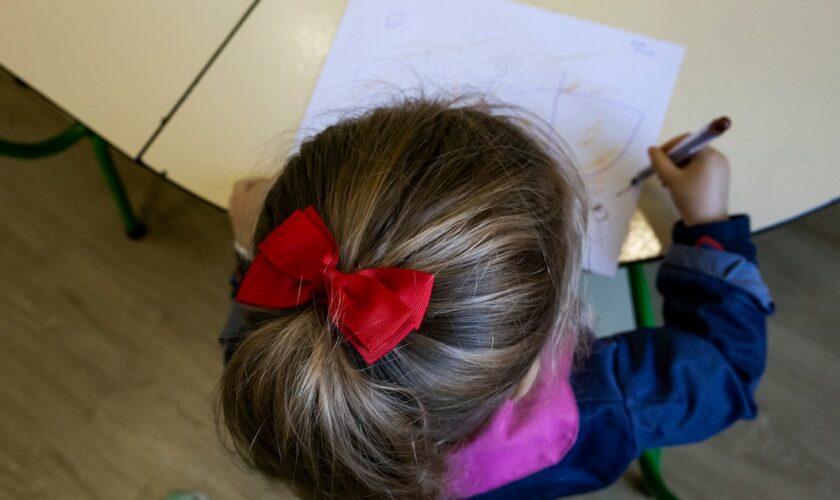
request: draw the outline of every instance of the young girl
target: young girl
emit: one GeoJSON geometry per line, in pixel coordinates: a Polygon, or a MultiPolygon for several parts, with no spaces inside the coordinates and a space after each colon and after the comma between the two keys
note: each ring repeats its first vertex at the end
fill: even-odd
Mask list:
{"type": "Polygon", "coordinates": [[[302,144],[272,185],[254,179],[238,183],[229,205],[242,266],[233,283],[237,301],[222,339],[227,364],[218,389],[220,413],[238,451],[249,464],[271,477],[287,480],[318,498],[549,498],[601,488],[615,481],[643,449],[699,441],[756,412],[753,396],[765,362],[765,317],[773,308],[757,269],[747,216],[727,217],[728,165],[724,156],[708,147],[680,170],[659,149],[651,148],[651,161],[682,214],[658,277],[658,286],[665,299],[665,325],[594,341],[589,334],[579,292],[586,208],[583,186],[571,162],[524,123],[485,106],[462,106],[430,101],[410,101],[338,123],[302,144]]]}

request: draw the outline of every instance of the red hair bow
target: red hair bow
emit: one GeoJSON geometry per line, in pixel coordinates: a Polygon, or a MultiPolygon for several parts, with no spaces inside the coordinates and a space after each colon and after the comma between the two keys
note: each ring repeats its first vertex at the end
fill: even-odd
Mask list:
{"type": "Polygon", "coordinates": [[[327,303],[329,317],[369,365],[392,349],[413,330],[419,327],[428,306],[434,279],[433,275],[409,269],[393,268],[365,269],[348,274],[336,270],[339,259],[337,243],[315,210],[311,206],[302,211],[297,210],[267,236],[260,244],[255,258],[243,280],[236,298],[238,302],[253,306],[275,308],[292,308],[313,300],[327,303]]]}

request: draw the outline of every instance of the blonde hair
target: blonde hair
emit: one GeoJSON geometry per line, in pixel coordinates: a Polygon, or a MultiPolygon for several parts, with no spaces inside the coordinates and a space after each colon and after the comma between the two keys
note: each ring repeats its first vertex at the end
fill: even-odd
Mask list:
{"type": "Polygon", "coordinates": [[[330,127],[302,144],[298,153],[290,157],[268,195],[253,238],[258,243],[296,209],[314,205],[341,248],[339,270],[347,272],[376,267],[403,267],[435,274],[434,289],[422,326],[372,366],[365,364],[317,305],[287,310],[250,309],[248,316],[249,334],[237,348],[221,378],[218,393],[220,413],[237,450],[250,465],[272,477],[290,480],[319,498],[385,498],[440,497],[445,493],[446,457],[451,447],[475,432],[512,393],[542,351],[574,339],[582,324],[581,304],[578,298],[585,209],[582,183],[570,160],[525,122],[488,105],[416,100],[378,109],[330,127]]]}

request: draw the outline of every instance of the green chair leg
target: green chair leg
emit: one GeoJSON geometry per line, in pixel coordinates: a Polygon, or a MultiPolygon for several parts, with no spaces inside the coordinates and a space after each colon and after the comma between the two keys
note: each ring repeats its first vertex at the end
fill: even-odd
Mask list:
{"type": "Polygon", "coordinates": [[[36,143],[23,144],[0,140],[0,155],[24,159],[30,159],[44,157],[60,152],[76,143],[80,138],[90,137],[101,170],[116,202],[124,226],[127,234],[131,239],[138,239],[146,233],[146,226],[138,221],[134,214],[105,142],[98,136],[79,123],[73,125],[60,134],[50,139],[36,143]]]}
{"type": "Polygon", "coordinates": [[[50,139],[35,143],[24,144],[16,143],[0,140],[0,155],[23,159],[28,159],[44,157],[57,153],[71,146],[88,134],[88,130],[82,125],[77,123],[58,135],[50,139]]]}
{"type": "MultiPolygon", "coordinates": [[[[655,326],[655,319],[650,294],[644,272],[643,265],[638,263],[628,264],[628,273],[633,299],[634,309],[637,327],[642,328],[655,326]]],[[[661,449],[657,448],[643,451],[639,458],[642,475],[643,483],[648,493],[652,495],[656,500],[674,500],[678,498],[667,488],[661,473],[661,449]]]]}

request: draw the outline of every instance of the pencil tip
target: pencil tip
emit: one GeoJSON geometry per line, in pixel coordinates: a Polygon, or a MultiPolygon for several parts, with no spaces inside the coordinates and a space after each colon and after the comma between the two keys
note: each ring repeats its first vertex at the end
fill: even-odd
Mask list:
{"type": "Polygon", "coordinates": [[[632,183],[631,185],[628,186],[622,189],[616,193],[616,197],[618,197],[626,193],[632,189],[633,187],[632,183]]]}

